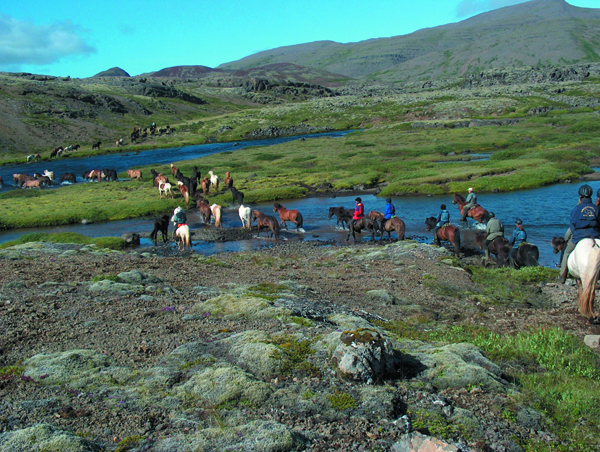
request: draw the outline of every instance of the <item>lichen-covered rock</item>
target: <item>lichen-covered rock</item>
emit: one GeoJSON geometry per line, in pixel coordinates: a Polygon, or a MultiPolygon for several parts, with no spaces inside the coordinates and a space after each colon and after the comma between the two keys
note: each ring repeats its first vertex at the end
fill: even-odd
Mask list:
{"type": "Polygon", "coordinates": [[[30,427],[14,431],[7,432],[0,434],[0,452],[28,452],[57,451],[64,452],[95,452],[103,450],[103,448],[78,436],[58,429],[48,424],[38,424],[30,427]]]}
{"type": "Polygon", "coordinates": [[[418,432],[413,432],[403,436],[400,440],[393,445],[391,449],[392,452],[460,452],[461,449],[442,440],[424,435],[418,432]]]}
{"type": "Polygon", "coordinates": [[[384,337],[379,332],[369,329],[359,329],[352,331],[345,331],[340,336],[340,342],[333,354],[331,361],[336,368],[340,377],[372,384],[380,377],[395,375],[397,360],[394,352],[392,342],[384,337]]]}
{"type": "Polygon", "coordinates": [[[223,343],[228,345],[229,351],[229,355],[235,364],[246,369],[254,375],[262,379],[265,379],[273,375],[279,374],[289,367],[289,359],[276,345],[266,342],[270,340],[266,333],[252,330],[240,333],[223,340],[223,343]]]}
{"type": "Polygon", "coordinates": [[[451,344],[441,348],[431,350],[426,353],[419,353],[415,356],[426,366],[425,375],[437,389],[479,387],[487,391],[496,391],[505,392],[507,382],[502,379],[502,373],[499,367],[487,359],[476,346],[468,343],[451,344]]]}
{"type": "Polygon", "coordinates": [[[227,294],[212,298],[203,303],[198,303],[190,310],[190,314],[199,313],[206,315],[220,315],[226,319],[247,318],[252,319],[277,318],[291,316],[291,311],[284,308],[273,306],[265,299],[257,297],[240,295],[240,296],[227,294]]]}
{"type": "Polygon", "coordinates": [[[104,280],[98,281],[91,284],[88,288],[89,291],[94,292],[109,292],[116,293],[122,295],[126,295],[140,293],[144,292],[145,289],[143,285],[137,285],[126,283],[119,283],[106,279],[104,280]]]}
{"type": "Polygon", "coordinates": [[[23,363],[25,369],[23,375],[38,381],[42,381],[46,384],[69,384],[70,386],[82,388],[91,385],[109,384],[113,385],[126,383],[131,377],[132,369],[120,367],[109,357],[93,350],[78,349],[69,351],[34,355],[23,363]]]}
{"type": "Polygon", "coordinates": [[[184,384],[176,388],[177,394],[184,399],[191,397],[197,399],[207,401],[215,405],[226,403],[236,405],[243,402],[255,405],[263,403],[269,396],[273,389],[267,384],[257,380],[249,374],[241,369],[226,363],[221,363],[212,366],[194,375],[184,384]]]}
{"type": "Polygon", "coordinates": [[[163,282],[158,278],[153,275],[135,269],[128,272],[122,272],[117,275],[117,282],[122,283],[135,285],[144,284],[155,284],[163,282]]]}

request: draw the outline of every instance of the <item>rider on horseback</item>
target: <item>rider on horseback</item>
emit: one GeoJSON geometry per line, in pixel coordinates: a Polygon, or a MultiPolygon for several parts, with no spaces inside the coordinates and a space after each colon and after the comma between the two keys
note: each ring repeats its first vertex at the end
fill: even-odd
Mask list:
{"type": "Polygon", "coordinates": [[[384,226],[387,220],[388,220],[395,217],[395,208],[393,204],[392,203],[391,198],[386,198],[386,204],[384,212],[384,217],[381,221],[380,227],[382,231],[384,230],[384,226]]]}
{"type": "Polygon", "coordinates": [[[436,220],[437,220],[436,226],[433,231],[434,240],[434,244],[441,247],[440,241],[437,234],[440,229],[450,222],[450,215],[446,208],[446,204],[442,204],[440,207],[441,210],[438,215],[436,220]]]}
{"type": "Polygon", "coordinates": [[[469,188],[468,191],[469,193],[466,199],[466,203],[463,207],[463,209],[461,221],[465,223],[469,210],[472,208],[477,204],[477,196],[473,190],[473,188],[469,188]]]}
{"type": "Polygon", "coordinates": [[[355,222],[358,220],[362,219],[364,216],[364,206],[360,197],[356,197],[358,198],[355,198],[356,204],[355,210],[352,219],[352,226],[354,226],[355,222]]]}
{"type": "Polygon", "coordinates": [[[522,220],[518,218],[515,221],[516,225],[516,229],[514,230],[511,242],[512,248],[509,253],[509,258],[510,266],[514,268],[514,255],[517,251],[522,243],[525,243],[527,239],[527,234],[523,227],[522,220]]]}
{"type": "Polygon", "coordinates": [[[504,229],[503,225],[500,220],[496,218],[494,212],[489,212],[490,219],[487,224],[486,229],[486,237],[484,242],[485,258],[486,261],[489,260],[489,246],[494,239],[498,237],[504,237],[504,229]]]}
{"type": "Polygon", "coordinates": [[[564,250],[564,254],[561,263],[561,270],[559,276],[560,283],[565,283],[568,271],[567,265],[569,254],[573,251],[580,240],[586,238],[600,238],[600,222],[598,218],[599,208],[592,202],[593,190],[589,185],[585,184],[579,188],[579,203],[572,211],[570,217],[570,229],[572,233],[571,239],[564,250]]]}

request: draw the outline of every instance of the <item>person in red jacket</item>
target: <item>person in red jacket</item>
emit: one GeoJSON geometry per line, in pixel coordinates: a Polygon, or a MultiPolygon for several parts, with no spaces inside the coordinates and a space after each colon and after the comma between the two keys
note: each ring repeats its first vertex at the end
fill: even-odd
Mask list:
{"type": "Polygon", "coordinates": [[[352,226],[358,220],[362,219],[364,216],[364,206],[360,197],[358,197],[354,200],[356,201],[356,205],[353,217],[352,218],[352,226]]]}

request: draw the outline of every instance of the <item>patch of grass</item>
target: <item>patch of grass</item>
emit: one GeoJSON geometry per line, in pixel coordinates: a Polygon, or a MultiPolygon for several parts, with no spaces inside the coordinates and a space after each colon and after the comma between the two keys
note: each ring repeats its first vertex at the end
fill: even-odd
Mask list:
{"type": "Polygon", "coordinates": [[[133,436],[129,436],[120,441],[117,445],[115,452],[123,452],[131,450],[137,446],[144,438],[140,435],[135,435],[133,436]]]}
{"type": "Polygon", "coordinates": [[[92,278],[92,282],[98,282],[102,281],[107,280],[114,282],[116,282],[119,280],[118,279],[117,275],[110,274],[106,274],[104,275],[97,275],[92,278]]]}
{"type": "Polygon", "coordinates": [[[318,367],[307,361],[307,358],[316,352],[311,347],[311,342],[306,340],[298,340],[294,337],[289,335],[283,335],[281,336],[273,337],[270,343],[275,345],[285,354],[288,359],[288,365],[284,367],[283,372],[290,372],[297,371],[312,376],[320,376],[321,373],[318,367]]]}
{"type": "Polygon", "coordinates": [[[11,379],[9,378],[20,376],[24,371],[24,367],[19,365],[10,365],[12,366],[1,367],[0,370],[0,381],[11,379]]]}
{"type": "Polygon", "coordinates": [[[334,410],[342,410],[355,408],[357,405],[357,401],[350,394],[337,390],[332,394],[326,395],[326,397],[330,402],[334,410]]]}

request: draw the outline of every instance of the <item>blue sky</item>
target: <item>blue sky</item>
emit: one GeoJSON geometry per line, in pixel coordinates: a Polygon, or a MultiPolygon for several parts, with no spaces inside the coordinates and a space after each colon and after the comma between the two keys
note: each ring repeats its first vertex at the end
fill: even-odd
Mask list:
{"type": "MultiPolygon", "coordinates": [[[[95,1],[65,0],[5,0],[0,6],[0,71],[33,73],[84,78],[116,66],[128,72],[131,76],[180,65],[201,65],[213,67],[262,51],[282,46],[329,40],[343,43],[408,34],[417,30],[459,21],[483,12],[524,2],[520,0],[383,0],[370,2],[351,0],[308,0],[298,1],[264,0],[257,2],[242,0],[198,0],[146,1],[110,0],[95,1]]],[[[567,0],[570,5],[591,8],[600,8],[599,0],[567,0]]]]}

